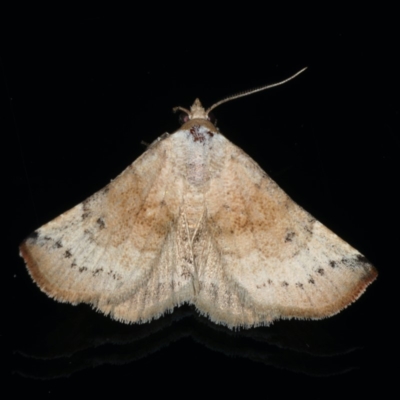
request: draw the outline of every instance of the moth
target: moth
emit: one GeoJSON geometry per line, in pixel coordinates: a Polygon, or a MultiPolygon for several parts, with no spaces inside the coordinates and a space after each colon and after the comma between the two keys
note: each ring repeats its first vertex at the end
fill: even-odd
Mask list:
{"type": "Polygon", "coordinates": [[[300,71],[284,81],[224,99],[205,110],[197,98],[190,110],[178,106],[186,115],[186,122],[174,134],[161,136],[135,161],[108,185],[73,208],[33,232],[19,247],[31,276],[42,291],[56,300],[73,304],[86,303],[114,319],[127,323],[143,323],[159,317],[184,303],[193,304],[199,312],[215,322],[232,328],[266,325],[277,319],[320,319],[334,315],[356,300],[377,276],[377,271],[363,255],[337,236],[294,202],[249,156],[223,136],[208,117],[211,110],[229,100],[285,83],[305,70],[300,71]]]}

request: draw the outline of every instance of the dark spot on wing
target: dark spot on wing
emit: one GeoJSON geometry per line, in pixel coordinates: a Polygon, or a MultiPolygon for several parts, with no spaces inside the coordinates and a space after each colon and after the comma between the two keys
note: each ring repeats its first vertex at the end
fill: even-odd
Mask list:
{"type": "Polygon", "coordinates": [[[293,238],[294,238],[295,234],[294,232],[289,232],[286,234],[285,241],[286,242],[292,242],[293,238]]]}
{"type": "Polygon", "coordinates": [[[72,256],[72,254],[70,250],[66,250],[64,254],[64,257],[67,258],[71,258],[72,256]]]}
{"type": "Polygon", "coordinates": [[[331,260],[329,263],[329,264],[332,268],[336,268],[338,266],[336,262],[331,260]]]}
{"type": "Polygon", "coordinates": [[[115,280],[120,280],[122,277],[117,273],[116,273],[112,270],[110,270],[107,274],[110,276],[115,280]]]}
{"type": "Polygon", "coordinates": [[[356,257],[357,261],[361,263],[369,264],[369,260],[364,256],[360,254],[359,253],[356,257]]]}
{"type": "Polygon", "coordinates": [[[82,219],[86,219],[87,218],[91,215],[91,211],[88,203],[91,201],[88,199],[86,199],[86,200],[82,202],[82,207],[84,212],[82,214],[82,219]]]}
{"type": "Polygon", "coordinates": [[[345,257],[341,259],[341,262],[348,267],[353,267],[353,263],[351,259],[347,258],[345,258],[345,257]]]}
{"type": "Polygon", "coordinates": [[[72,262],[70,267],[73,268],[77,266],[78,265],[74,262],[76,261],[74,261],[72,262]]]}
{"type": "Polygon", "coordinates": [[[342,258],[341,262],[350,268],[360,268],[368,269],[370,265],[370,264],[366,257],[360,254],[357,255],[350,258],[342,258]]]}
{"type": "Polygon", "coordinates": [[[304,226],[306,227],[304,228],[308,233],[312,234],[313,230],[308,226],[304,226]]]}
{"type": "Polygon", "coordinates": [[[304,289],[304,285],[302,283],[298,282],[294,285],[297,287],[301,289],[304,289]]]}
{"type": "Polygon", "coordinates": [[[101,268],[97,268],[99,269],[94,270],[92,274],[94,275],[92,276],[95,276],[102,272],[104,270],[101,268]]]}
{"type": "Polygon", "coordinates": [[[102,218],[98,218],[97,221],[96,221],[99,226],[100,231],[101,230],[105,228],[105,223],[103,219],[102,218]]]}
{"type": "Polygon", "coordinates": [[[87,271],[87,267],[80,267],[79,270],[79,272],[82,272],[87,271]]]}
{"type": "Polygon", "coordinates": [[[289,285],[289,283],[285,281],[284,280],[281,284],[282,287],[288,287],[289,285]]]}
{"type": "Polygon", "coordinates": [[[268,279],[267,283],[270,285],[274,282],[270,279],[268,279]]]}
{"type": "Polygon", "coordinates": [[[61,240],[59,240],[55,243],[55,247],[58,248],[62,248],[63,246],[61,242],[61,240]]]}
{"type": "Polygon", "coordinates": [[[318,274],[322,276],[326,273],[325,272],[323,268],[319,268],[317,271],[318,274]]]}
{"type": "Polygon", "coordinates": [[[316,221],[314,217],[310,216],[310,218],[308,220],[308,225],[307,225],[304,227],[305,229],[308,233],[312,234],[313,230],[313,226],[315,222],[316,221]]]}
{"type": "Polygon", "coordinates": [[[313,284],[315,284],[315,282],[313,278],[311,276],[308,281],[308,283],[313,284]]]}

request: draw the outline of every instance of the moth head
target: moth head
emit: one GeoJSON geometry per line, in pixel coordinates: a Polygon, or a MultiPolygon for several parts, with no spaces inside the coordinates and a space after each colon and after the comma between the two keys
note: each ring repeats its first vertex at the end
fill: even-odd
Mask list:
{"type": "Polygon", "coordinates": [[[214,125],[216,125],[216,119],[213,113],[205,110],[201,103],[198,97],[194,102],[190,109],[190,111],[182,107],[174,107],[174,113],[178,110],[182,111],[179,116],[179,124],[183,125],[193,119],[198,119],[210,121],[214,125]]]}
{"type": "Polygon", "coordinates": [[[188,109],[179,106],[174,108],[173,111],[176,112],[179,110],[183,112],[180,116],[180,121],[184,123],[188,122],[189,120],[196,119],[200,119],[209,120],[207,112],[202,105],[199,99],[197,98],[194,102],[189,111],[188,109]]]}

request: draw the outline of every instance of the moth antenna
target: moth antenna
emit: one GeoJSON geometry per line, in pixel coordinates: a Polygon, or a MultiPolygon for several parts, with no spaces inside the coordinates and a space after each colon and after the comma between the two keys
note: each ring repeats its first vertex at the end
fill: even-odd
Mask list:
{"type": "Polygon", "coordinates": [[[207,114],[220,105],[229,101],[242,97],[250,95],[254,93],[258,92],[287,83],[288,82],[296,77],[307,69],[307,67],[305,67],[290,77],[280,82],[268,85],[253,89],[238,93],[239,94],[232,95],[223,99],[216,103],[206,110],[206,114],[207,114]]]}

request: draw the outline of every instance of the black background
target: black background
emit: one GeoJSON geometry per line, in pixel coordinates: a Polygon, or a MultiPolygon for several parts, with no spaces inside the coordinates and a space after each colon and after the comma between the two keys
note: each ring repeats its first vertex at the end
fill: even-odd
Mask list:
{"type": "Polygon", "coordinates": [[[311,398],[344,393],[362,395],[379,386],[387,388],[394,380],[391,364],[398,357],[395,320],[398,313],[398,223],[399,123],[398,46],[390,10],[364,10],[356,14],[347,9],[288,9],[234,8],[219,10],[199,4],[158,8],[154,3],[151,9],[36,9],[11,11],[4,32],[3,71],[5,144],[2,152],[7,165],[4,175],[11,176],[11,186],[3,185],[4,197],[11,193],[12,212],[4,211],[12,223],[5,247],[7,258],[4,264],[5,313],[11,310],[11,319],[1,323],[7,354],[12,354],[12,364],[3,359],[12,377],[5,379],[15,394],[39,394],[56,397],[65,394],[88,394],[169,395],[179,397],[195,395],[226,395],[266,396],[300,394],[311,398]],[[309,70],[284,86],[229,103],[215,110],[220,132],[250,155],[295,201],[366,256],[377,268],[380,277],[352,307],[325,321],[282,321],[269,328],[233,332],[214,326],[187,307],[152,324],[128,326],[114,322],[84,306],[74,307],[48,299],[32,282],[18,253],[18,244],[34,230],[103,187],[146,150],[141,141],[150,143],[164,132],[174,132],[179,126],[171,107],[189,107],[197,96],[206,107],[226,96],[286,78],[307,65],[309,70]]]}

